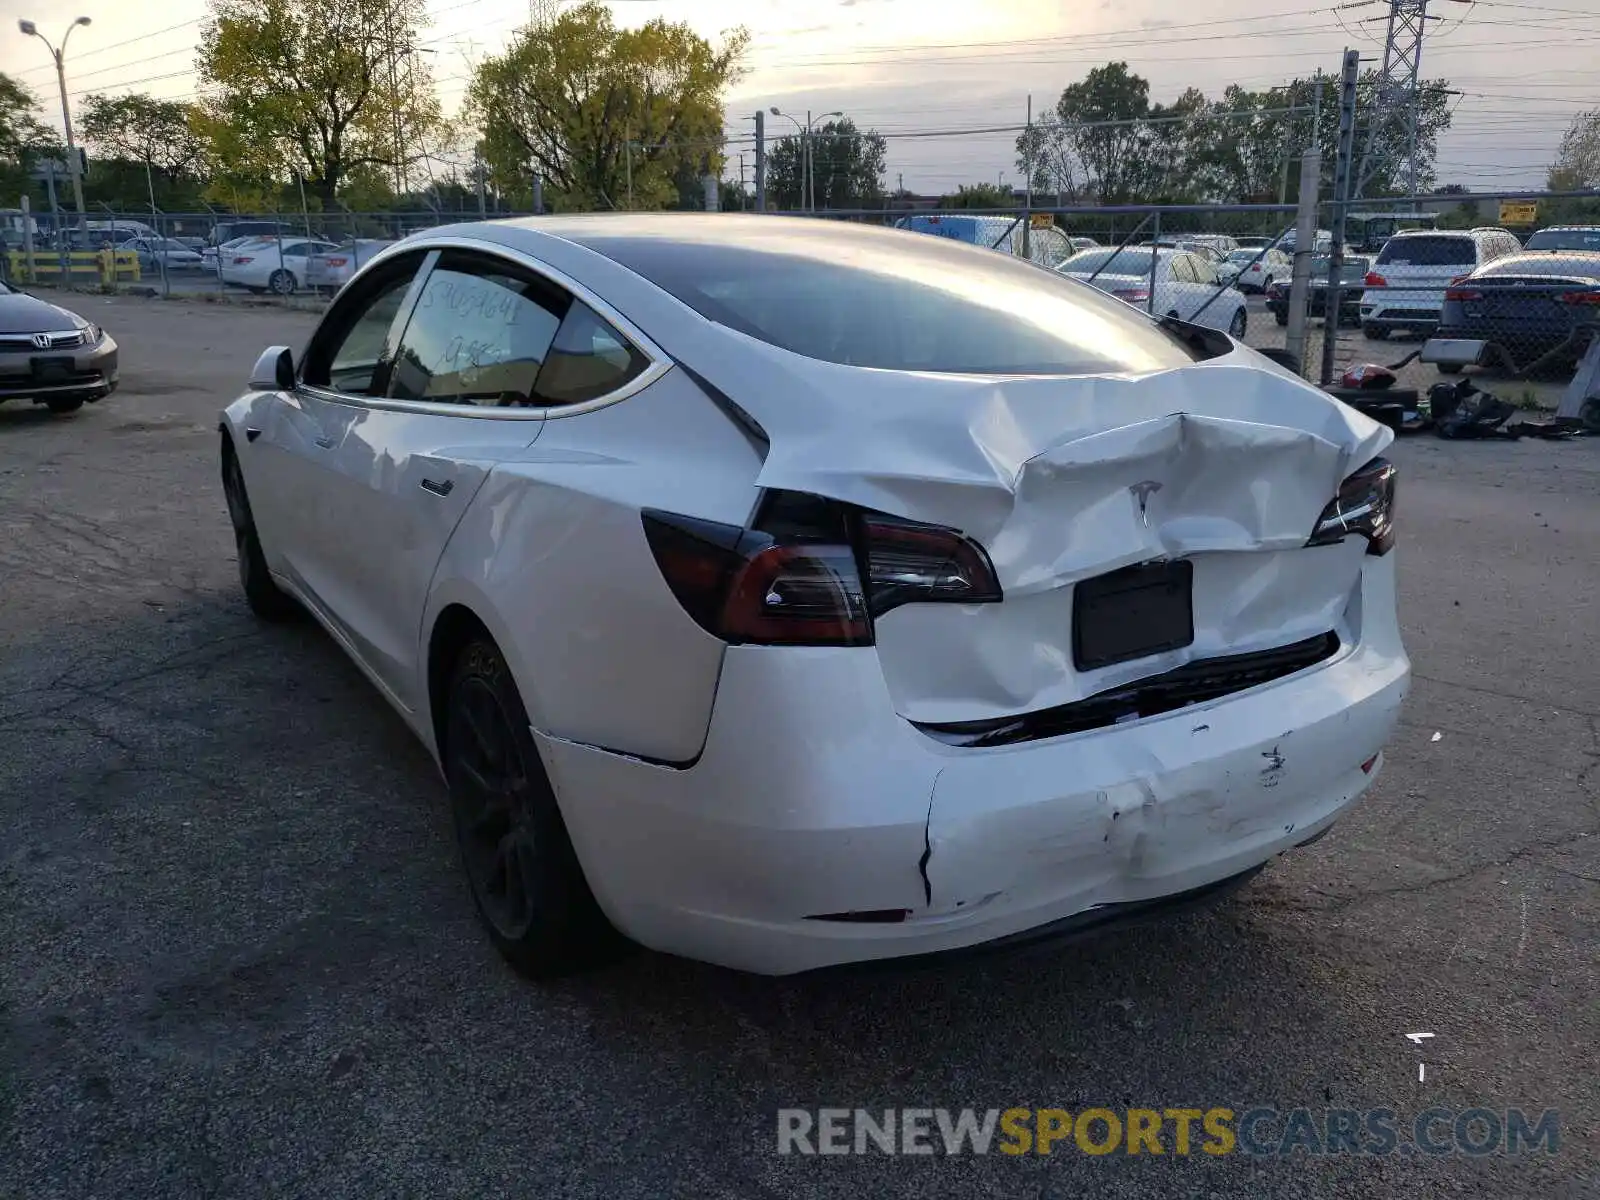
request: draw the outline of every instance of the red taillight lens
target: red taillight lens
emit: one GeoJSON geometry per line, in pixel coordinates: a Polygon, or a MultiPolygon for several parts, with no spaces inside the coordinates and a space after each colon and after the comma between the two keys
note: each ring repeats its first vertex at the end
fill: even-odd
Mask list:
{"type": "Polygon", "coordinates": [[[1369,554],[1380,555],[1388,552],[1394,545],[1395,486],[1396,468],[1382,457],[1373,460],[1344,480],[1335,499],[1330,502],[1318,519],[1307,546],[1338,544],[1347,536],[1359,535],[1367,538],[1369,554]]]}
{"type": "Polygon", "coordinates": [[[1483,299],[1482,292],[1475,289],[1451,287],[1444,292],[1444,299],[1448,301],[1474,301],[1483,299]]]}
{"type": "Polygon", "coordinates": [[[1151,296],[1148,288],[1134,288],[1132,289],[1113,289],[1111,295],[1128,302],[1147,302],[1151,296]]]}
{"type": "Polygon", "coordinates": [[[875,617],[905,603],[944,601],[974,603],[999,601],[1003,596],[987,556],[978,543],[954,530],[875,513],[862,515],[860,525],[868,571],[868,592],[871,612],[875,617]]]}
{"type": "Polygon", "coordinates": [[[773,492],[753,528],[747,529],[656,510],[643,511],[646,538],[668,585],[687,613],[706,631],[733,644],[862,646],[874,643],[872,619],[902,604],[917,602],[994,602],[1003,596],[983,548],[957,531],[875,513],[853,513],[833,502],[796,493],[773,492]]]}
{"type": "Polygon", "coordinates": [[[342,267],[348,264],[348,259],[341,257],[330,257],[325,259],[326,265],[333,267],[342,267]]]}
{"type": "Polygon", "coordinates": [[[1364,277],[1364,286],[1372,288],[1381,288],[1387,286],[1387,281],[1382,275],[1374,271],[1369,271],[1364,277]]]}
{"type": "Polygon", "coordinates": [[[1600,291],[1580,291],[1560,294],[1560,302],[1571,305],[1580,305],[1595,306],[1600,305],[1600,291]]]}
{"type": "Polygon", "coordinates": [[[253,261],[253,257],[249,256],[243,256],[241,257],[234,257],[232,260],[233,265],[240,265],[247,264],[253,261]]]}

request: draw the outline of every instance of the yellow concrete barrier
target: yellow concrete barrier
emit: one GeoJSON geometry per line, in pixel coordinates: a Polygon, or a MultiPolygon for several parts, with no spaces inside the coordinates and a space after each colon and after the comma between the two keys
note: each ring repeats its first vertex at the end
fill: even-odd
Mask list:
{"type": "Polygon", "coordinates": [[[127,250],[70,251],[67,255],[67,267],[64,280],[60,251],[50,249],[36,249],[33,254],[33,270],[29,272],[28,257],[24,251],[12,249],[7,254],[8,278],[21,283],[40,282],[101,284],[108,286],[141,281],[141,270],[137,251],[127,250]]]}

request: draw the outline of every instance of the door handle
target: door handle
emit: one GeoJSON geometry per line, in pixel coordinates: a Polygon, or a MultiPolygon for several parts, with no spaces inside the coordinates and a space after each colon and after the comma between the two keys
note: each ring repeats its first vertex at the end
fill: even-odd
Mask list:
{"type": "Polygon", "coordinates": [[[262,430],[258,428],[246,426],[244,430],[247,442],[253,443],[260,437],[262,430]]]}
{"type": "Polygon", "coordinates": [[[335,443],[331,437],[319,436],[315,440],[315,444],[319,447],[325,449],[332,449],[335,443]]]}
{"type": "Polygon", "coordinates": [[[446,479],[441,482],[424,478],[420,481],[420,485],[424,490],[441,497],[447,497],[453,489],[453,480],[446,479]]]}

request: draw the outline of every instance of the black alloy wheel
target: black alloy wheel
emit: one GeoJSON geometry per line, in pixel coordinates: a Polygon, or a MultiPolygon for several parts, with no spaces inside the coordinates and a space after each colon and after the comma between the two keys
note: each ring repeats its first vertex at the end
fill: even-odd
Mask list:
{"type": "Polygon", "coordinates": [[[527,714],[500,652],[490,641],[474,640],[459,655],[447,695],[442,755],[460,854],[478,912],[498,950],[518,972],[530,978],[550,978],[609,961],[626,944],[606,920],[588,887],[530,732],[527,714]]]}
{"type": "Polygon", "coordinates": [[[235,537],[240,583],[251,611],[265,622],[282,623],[301,619],[305,614],[295,599],[277,587],[271,576],[254,524],[247,494],[236,454],[228,447],[223,454],[223,485],[230,519],[235,537]]]}

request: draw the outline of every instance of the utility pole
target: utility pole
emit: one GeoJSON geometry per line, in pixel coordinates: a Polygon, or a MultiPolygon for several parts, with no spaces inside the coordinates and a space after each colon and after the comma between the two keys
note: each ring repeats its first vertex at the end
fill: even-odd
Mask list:
{"type": "Polygon", "coordinates": [[[1304,373],[1305,331],[1308,315],[1309,284],[1315,244],[1318,184],[1320,180],[1321,158],[1320,151],[1314,147],[1305,152],[1301,158],[1295,248],[1289,307],[1289,319],[1285,347],[1296,363],[1298,372],[1304,373]]]}
{"type": "Polygon", "coordinates": [[[394,160],[394,184],[397,197],[405,191],[405,177],[402,124],[399,99],[398,71],[397,67],[399,52],[394,21],[395,15],[394,5],[390,4],[385,11],[385,46],[387,54],[387,70],[390,89],[392,143],[394,160]]]}
{"type": "Polygon", "coordinates": [[[625,143],[626,183],[626,207],[628,211],[632,211],[634,205],[633,194],[632,163],[632,141],[628,139],[625,143]]]}
{"type": "Polygon", "coordinates": [[[481,154],[475,154],[474,171],[479,215],[481,219],[487,217],[486,194],[485,164],[481,154]]]}
{"type": "Polygon", "coordinates": [[[739,185],[740,207],[742,212],[746,206],[745,173],[745,154],[741,151],[738,155],[739,167],[739,185]]]}
{"type": "Polygon", "coordinates": [[[1344,260],[1343,247],[1349,202],[1353,194],[1352,165],[1357,91],[1360,69],[1360,56],[1358,50],[1346,49],[1341,79],[1339,134],[1334,184],[1333,212],[1330,224],[1332,244],[1330,248],[1327,290],[1325,296],[1324,330],[1319,383],[1325,386],[1332,381],[1340,299],[1340,289],[1344,260]]]}
{"type": "Polygon", "coordinates": [[[78,16],[64,33],[59,49],[39,32],[33,21],[25,19],[18,21],[19,31],[25,35],[38,37],[49,49],[56,69],[67,149],[68,167],[73,189],[74,201],[80,223],[87,222],[81,179],[82,166],[76,146],[71,121],[67,87],[64,70],[64,55],[72,32],[76,27],[92,24],[88,16],[78,16]]]}
{"type": "MultiPolygon", "coordinates": [[[[1384,164],[1385,156],[1404,138],[1406,158],[1406,177],[1411,196],[1417,192],[1417,146],[1420,111],[1422,49],[1428,21],[1440,19],[1427,14],[1429,0],[1387,0],[1389,8],[1383,63],[1368,116],[1367,131],[1359,168],[1356,172],[1350,198],[1359,198],[1384,164]]],[[[1471,0],[1433,0],[1437,3],[1471,3],[1471,0]]]]}
{"type": "Polygon", "coordinates": [[[767,212],[766,192],[765,112],[759,109],[755,115],[755,194],[756,210],[761,213],[767,212]]]}
{"type": "Polygon", "coordinates": [[[1027,98],[1026,121],[1027,136],[1025,144],[1028,148],[1025,164],[1026,175],[1022,235],[1022,245],[1023,257],[1031,261],[1032,189],[1032,116],[1031,92],[1027,98]]]}
{"type": "Polygon", "coordinates": [[[811,111],[807,109],[805,132],[802,146],[804,161],[804,187],[803,192],[805,199],[804,209],[809,212],[814,212],[814,193],[812,182],[811,130],[812,116],[811,111]]]}

